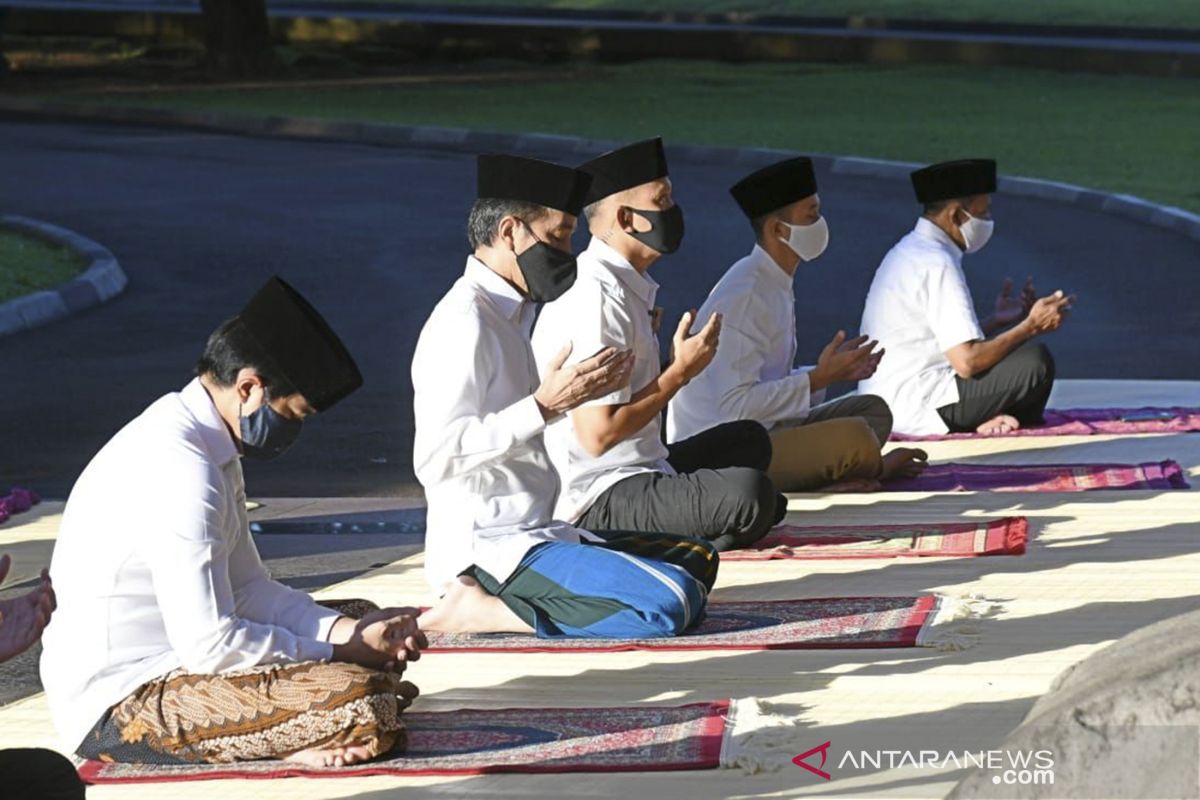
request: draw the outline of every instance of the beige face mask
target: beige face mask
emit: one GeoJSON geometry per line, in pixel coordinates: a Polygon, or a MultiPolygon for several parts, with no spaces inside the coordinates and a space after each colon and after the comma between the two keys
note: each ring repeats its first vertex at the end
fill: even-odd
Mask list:
{"type": "Polygon", "coordinates": [[[985,246],[993,234],[995,223],[993,219],[975,218],[963,208],[963,213],[967,216],[967,220],[958,227],[966,245],[964,251],[969,254],[977,252],[985,246]]]}
{"type": "Polygon", "coordinates": [[[821,255],[827,247],[829,240],[829,230],[825,219],[822,215],[817,221],[808,225],[800,225],[784,223],[789,229],[789,237],[779,237],[780,241],[784,243],[804,261],[812,261],[821,255]]]}

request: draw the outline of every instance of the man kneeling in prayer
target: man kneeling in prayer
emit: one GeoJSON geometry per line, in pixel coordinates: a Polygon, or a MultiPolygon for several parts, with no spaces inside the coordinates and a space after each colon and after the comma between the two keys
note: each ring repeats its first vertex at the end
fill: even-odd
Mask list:
{"type": "Polygon", "coordinates": [[[163,396],[113,437],[84,470],[68,499],[51,565],[60,605],[44,636],[41,675],[55,724],[65,743],[84,757],[98,760],[169,764],[284,758],[313,766],[338,766],[368,759],[405,744],[404,728],[399,716],[418,691],[399,675],[425,644],[412,609],[374,610],[358,620],[318,604],[308,595],[271,579],[249,534],[241,457],[269,458],[279,455],[297,437],[305,418],[328,409],[362,384],[358,368],[338,338],[312,306],[282,280],[273,277],[239,314],[212,333],[193,380],[181,391],[163,396]]]}
{"type": "Polygon", "coordinates": [[[421,333],[412,365],[416,429],[413,464],[427,495],[426,575],[441,601],[419,619],[422,629],[456,633],[533,632],[544,638],[573,637],[651,638],[679,634],[700,621],[717,572],[717,553],[707,541],[663,534],[584,530],[554,519],[551,513],[561,487],[542,440],[546,425],[584,403],[628,384],[633,363],[630,351],[607,346],[566,367],[571,341],[564,339],[540,382],[529,338],[537,304],[552,302],[574,283],[577,268],[570,241],[591,178],[576,169],[514,156],[490,155],[479,158],[477,196],[467,224],[472,251],[463,273],[434,309],[421,333]]]}

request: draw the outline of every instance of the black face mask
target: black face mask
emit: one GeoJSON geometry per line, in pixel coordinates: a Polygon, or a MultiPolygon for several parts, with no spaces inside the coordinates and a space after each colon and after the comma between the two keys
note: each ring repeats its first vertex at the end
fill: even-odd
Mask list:
{"type": "Polygon", "coordinates": [[[246,457],[263,460],[273,459],[287,450],[299,435],[302,425],[301,421],[286,418],[277,413],[265,400],[259,409],[246,416],[239,416],[243,453],[246,457]]]}
{"type": "Polygon", "coordinates": [[[664,211],[656,211],[631,208],[629,210],[647,219],[651,224],[651,230],[644,232],[634,230],[628,231],[629,235],[660,253],[667,254],[675,252],[680,246],[684,233],[684,222],[682,208],[677,203],[664,211]]]}
{"type": "MultiPolygon", "coordinates": [[[[576,257],[571,253],[560,250],[538,240],[535,244],[516,256],[516,261],[525,281],[529,299],[536,303],[546,303],[554,301],[567,291],[574,284],[577,274],[577,266],[576,257]]],[[[522,221],[530,235],[534,235],[528,225],[522,221]]]]}

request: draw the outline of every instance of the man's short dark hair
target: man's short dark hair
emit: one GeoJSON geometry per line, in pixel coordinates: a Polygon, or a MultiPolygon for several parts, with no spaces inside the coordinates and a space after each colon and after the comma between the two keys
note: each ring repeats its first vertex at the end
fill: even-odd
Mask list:
{"type": "Polygon", "coordinates": [[[757,242],[761,243],[764,238],[764,233],[766,225],[776,216],[775,212],[768,212],[750,220],[750,224],[754,232],[757,242]]]}
{"type": "Polygon", "coordinates": [[[527,202],[503,199],[481,198],[474,202],[469,215],[467,225],[467,235],[469,244],[472,251],[480,247],[493,244],[498,232],[498,225],[503,218],[511,215],[530,223],[546,215],[549,211],[545,207],[527,202]]]}
{"type": "Polygon", "coordinates": [[[236,317],[225,321],[209,336],[204,352],[197,361],[195,371],[197,376],[208,375],[218,386],[228,387],[234,384],[241,369],[251,367],[259,376],[269,397],[281,397],[293,394],[297,391],[283,376],[277,374],[236,317]]]}

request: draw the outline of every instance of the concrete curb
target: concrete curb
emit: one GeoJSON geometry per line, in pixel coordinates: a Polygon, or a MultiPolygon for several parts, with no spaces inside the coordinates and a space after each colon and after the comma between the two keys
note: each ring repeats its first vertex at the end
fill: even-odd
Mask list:
{"type": "Polygon", "coordinates": [[[64,228],[37,220],[13,215],[0,216],[0,228],[17,231],[54,244],[72,249],[88,260],[89,265],[81,275],[55,289],[38,291],[0,304],[0,337],[42,325],[74,314],[113,298],[124,290],[128,280],[112,253],[95,242],[64,228]]]}
{"type": "MultiPolygon", "coordinates": [[[[203,112],[175,111],[12,97],[0,99],[0,119],[7,116],[182,128],[243,135],[324,140],[374,145],[419,147],[465,153],[505,152],[555,156],[569,160],[594,155],[619,145],[619,141],[536,133],[505,133],[453,128],[203,112]]],[[[1002,176],[997,183],[1000,194],[1038,198],[1111,214],[1173,231],[1200,242],[1200,214],[1123,194],[1108,193],[1061,182],[1026,177],[1002,176]]],[[[693,145],[667,145],[672,160],[695,163],[739,165],[751,170],[799,153],[780,149],[693,145]]],[[[860,157],[810,154],[818,166],[839,174],[907,181],[909,173],[921,164],[860,157]]]]}

